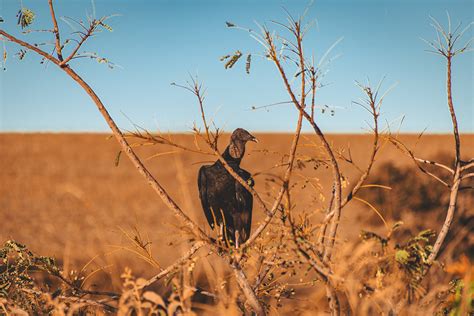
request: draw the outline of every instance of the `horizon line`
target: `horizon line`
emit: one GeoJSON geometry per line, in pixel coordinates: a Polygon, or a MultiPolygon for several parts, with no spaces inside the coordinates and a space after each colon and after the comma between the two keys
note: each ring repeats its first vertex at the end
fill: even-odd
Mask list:
{"type": "MultiPolygon", "coordinates": [[[[89,135],[113,135],[113,131],[0,131],[0,135],[14,134],[19,135],[45,134],[60,135],[62,134],[67,135],[69,134],[74,135],[88,134],[89,135]]],[[[421,132],[401,131],[392,134],[403,135],[433,135],[444,136],[453,135],[452,133],[446,132],[421,132]]],[[[324,132],[324,134],[329,135],[371,135],[374,133],[368,132],[324,132]]],[[[252,133],[261,134],[294,134],[294,131],[255,131],[252,133]]],[[[167,132],[163,132],[160,134],[172,134],[191,135],[194,133],[191,131],[169,131],[167,132]]],[[[470,131],[468,132],[460,132],[459,135],[474,135],[474,131],[470,131]]],[[[314,132],[302,132],[300,133],[306,135],[310,134],[314,134],[314,132]]],[[[224,134],[231,134],[230,130],[225,132],[221,132],[224,134]]],[[[379,132],[379,136],[384,133],[379,132]]],[[[152,132],[152,134],[158,134],[153,132],[152,132]]]]}

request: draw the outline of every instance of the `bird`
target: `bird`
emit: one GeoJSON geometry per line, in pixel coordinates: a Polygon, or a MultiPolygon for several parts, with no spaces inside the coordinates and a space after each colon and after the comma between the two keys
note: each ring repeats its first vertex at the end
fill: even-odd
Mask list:
{"type": "MultiPolygon", "coordinates": [[[[233,245],[237,248],[249,238],[252,218],[253,198],[252,193],[250,192],[226,170],[222,162],[218,159],[213,165],[205,165],[200,168],[198,174],[198,183],[199,195],[204,213],[212,230],[218,228],[220,237],[233,245]]],[[[228,165],[252,188],[255,183],[249,172],[239,167],[245,152],[245,145],[249,141],[258,143],[258,139],[242,128],[237,128],[232,134],[229,143],[222,156],[228,165]]]]}

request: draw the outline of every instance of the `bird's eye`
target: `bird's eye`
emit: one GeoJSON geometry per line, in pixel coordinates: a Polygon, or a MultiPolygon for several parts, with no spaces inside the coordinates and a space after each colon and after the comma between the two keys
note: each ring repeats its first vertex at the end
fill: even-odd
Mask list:
{"type": "Polygon", "coordinates": [[[247,184],[251,187],[255,186],[254,185],[254,180],[251,178],[247,180],[247,184]]]}

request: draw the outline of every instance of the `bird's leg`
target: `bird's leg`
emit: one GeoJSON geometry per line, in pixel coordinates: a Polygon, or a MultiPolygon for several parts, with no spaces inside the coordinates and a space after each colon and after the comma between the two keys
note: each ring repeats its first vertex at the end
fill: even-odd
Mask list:
{"type": "Polygon", "coordinates": [[[224,224],[222,223],[220,223],[218,236],[219,240],[223,241],[224,239],[224,233],[223,228],[224,230],[224,224]]]}
{"type": "Polygon", "coordinates": [[[234,234],[235,236],[235,245],[238,250],[239,247],[239,232],[237,229],[234,234]]]}

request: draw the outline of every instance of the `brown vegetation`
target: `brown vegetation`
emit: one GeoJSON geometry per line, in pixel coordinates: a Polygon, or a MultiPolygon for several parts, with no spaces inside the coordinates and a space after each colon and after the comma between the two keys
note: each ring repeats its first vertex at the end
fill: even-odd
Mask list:
{"type": "MultiPolygon", "coordinates": [[[[116,168],[115,161],[119,146],[104,134],[0,134],[0,149],[3,154],[0,160],[0,240],[5,241],[11,239],[27,245],[35,253],[56,258],[66,274],[79,270],[92,260],[81,274],[87,275],[97,270],[84,284],[85,288],[121,292],[120,274],[129,266],[135,275],[148,279],[159,270],[131,251],[136,249],[122,231],[134,234],[136,229],[151,242],[152,253],[162,267],[166,267],[186,252],[187,238],[179,233],[179,224],[141,179],[131,164],[124,158],[116,168]]],[[[384,146],[377,159],[375,175],[368,182],[389,186],[393,189],[365,188],[361,196],[375,205],[389,225],[401,220],[405,223],[400,230],[400,241],[425,229],[438,230],[443,221],[443,208],[447,196],[445,190],[411,166],[410,158],[401,156],[394,147],[384,146]]],[[[197,170],[206,159],[194,152],[159,156],[146,162],[150,169],[174,195],[177,202],[191,212],[189,216],[203,227],[207,226],[199,204],[196,182],[197,170]]],[[[352,203],[342,217],[339,251],[348,265],[360,264],[360,257],[352,255],[355,245],[360,244],[359,234],[363,230],[386,234],[386,229],[378,216],[362,203],[352,203]]],[[[257,191],[265,192],[268,188],[270,177],[261,172],[276,172],[269,169],[280,162],[280,155],[274,154],[286,149],[291,140],[291,134],[257,134],[260,144],[251,146],[243,166],[254,170],[257,191]]],[[[300,179],[295,186],[296,214],[311,205],[315,205],[314,222],[318,223],[323,216],[322,209],[325,201],[319,199],[318,189],[324,195],[329,193],[330,179],[325,166],[319,166],[316,171],[309,163],[303,174],[319,180],[308,184],[300,175],[301,169],[294,172],[300,179]]],[[[466,230],[472,229],[472,192],[464,192],[460,213],[471,217],[453,229],[453,236],[457,236],[441,254],[441,261],[450,264],[455,263],[463,253],[472,257],[473,240],[466,230]]],[[[403,135],[400,139],[413,148],[418,141],[417,154],[427,157],[442,157],[448,153],[439,149],[453,144],[450,135],[425,135],[420,142],[417,135],[403,135]]],[[[293,287],[301,300],[284,300],[283,305],[304,313],[305,309],[324,311],[324,293],[316,287],[304,285],[293,287]]],[[[363,164],[368,158],[364,148],[371,143],[371,137],[362,135],[330,135],[329,140],[336,148],[351,147],[353,159],[363,164]]],[[[466,155],[474,155],[474,135],[461,135],[466,147],[466,155]]],[[[436,288],[449,289],[448,278],[438,266],[433,273],[442,280],[436,288]]],[[[198,265],[194,282],[202,286],[207,284],[204,267],[198,265]]],[[[187,146],[192,145],[192,135],[171,135],[172,139],[187,146]]],[[[145,158],[155,155],[160,149],[152,147],[139,148],[139,155],[145,158]]],[[[357,171],[345,164],[343,171],[350,179],[356,176],[357,171]]],[[[255,211],[254,228],[264,218],[263,213],[255,211]]],[[[167,291],[164,285],[154,285],[153,289],[163,294],[167,291]]],[[[303,135],[303,145],[310,144],[314,136],[303,135]]],[[[314,150],[304,145],[301,152],[308,154],[314,150]]],[[[223,135],[222,144],[226,143],[227,135],[223,135]]]]}

